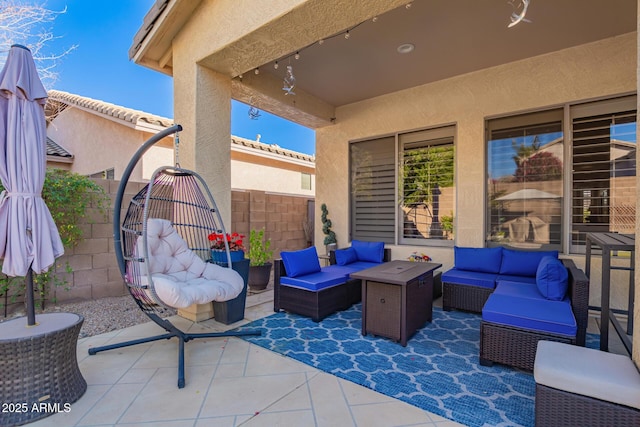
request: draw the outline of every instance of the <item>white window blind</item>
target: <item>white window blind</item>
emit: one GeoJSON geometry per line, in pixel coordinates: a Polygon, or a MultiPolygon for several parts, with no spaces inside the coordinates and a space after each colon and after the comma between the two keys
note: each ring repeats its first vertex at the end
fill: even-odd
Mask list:
{"type": "Polygon", "coordinates": [[[585,236],[587,232],[608,232],[635,233],[636,191],[636,96],[627,97],[575,106],[571,108],[572,131],[572,156],[573,166],[572,181],[571,248],[572,252],[584,252],[585,236]]]}
{"type": "Polygon", "coordinates": [[[353,143],[350,144],[350,178],[351,204],[350,209],[351,215],[350,222],[351,238],[366,241],[383,241],[387,243],[395,243],[395,185],[396,181],[395,162],[395,137],[386,137],[373,140],[353,143]]]}

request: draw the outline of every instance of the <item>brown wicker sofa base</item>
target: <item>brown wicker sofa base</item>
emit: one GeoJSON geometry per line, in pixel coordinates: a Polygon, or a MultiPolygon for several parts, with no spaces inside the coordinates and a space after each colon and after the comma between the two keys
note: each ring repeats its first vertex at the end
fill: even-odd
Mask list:
{"type": "MultiPolygon", "coordinates": [[[[313,321],[318,322],[329,315],[339,311],[345,310],[362,300],[362,289],[361,280],[357,279],[348,280],[344,283],[318,291],[314,291],[288,286],[280,285],[280,278],[286,276],[286,270],[282,259],[274,259],[274,311],[278,312],[282,310],[310,317],[313,321]]],[[[391,254],[390,248],[384,248],[383,262],[390,262],[391,254]]],[[[331,266],[336,264],[335,250],[329,253],[331,266]]]]}
{"type": "Polygon", "coordinates": [[[494,362],[521,368],[529,371],[533,370],[538,341],[542,340],[562,342],[581,346],[585,346],[588,317],[589,289],[589,281],[584,272],[576,267],[574,261],[567,259],[561,260],[569,272],[569,280],[568,293],[577,326],[577,331],[575,340],[563,335],[557,335],[497,324],[482,320],[480,328],[480,365],[491,366],[494,362]]]}
{"type": "Polygon", "coordinates": [[[492,322],[481,321],[480,332],[480,359],[479,361],[482,366],[491,366],[496,363],[517,367],[529,371],[533,371],[538,341],[543,340],[561,342],[571,344],[576,344],[575,339],[571,339],[567,337],[549,334],[491,323],[492,322]]]}
{"type": "Polygon", "coordinates": [[[313,321],[318,322],[329,315],[335,312],[347,309],[356,303],[361,301],[361,280],[350,280],[342,284],[334,286],[318,291],[313,291],[287,286],[280,285],[279,280],[284,271],[284,265],[281,259],[276,259],[274,263],[274,307],[275,312],[282,310],[310,317],[313,321]]]}
{"type": "Polygon", "coordinates": [[[444,311],[449,311],[453,309],[477,313],[481,312],[484,305],[494,289],[490,288],[443,282],[442,284],[443,288],[442,293],[443,298],[442,307],[444,311]]]}
{"type": "Polygon", "coordinates": [[[627,427],[640,426],[640,411],[634,408],[620,405],[609,402],[556,389],[536,383],[535,412],[535,426],[540,427],[565,426],[598,427],[605,426],[627,427]]]}

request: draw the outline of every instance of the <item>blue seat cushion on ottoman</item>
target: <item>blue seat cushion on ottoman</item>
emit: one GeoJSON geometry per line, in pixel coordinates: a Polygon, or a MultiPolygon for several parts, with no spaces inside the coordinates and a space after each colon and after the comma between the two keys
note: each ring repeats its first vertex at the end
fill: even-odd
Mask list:
{"type": "Polygon", "coordinates": [[[493,273],[486,273],[462,270],[455,267],[442,274],[441,279],[442,282],[475,286],[493,289],[495,288],[497,274],[493,273]]]}
{"type": "Polygon", "coordinates": [[[531,276],[510,275],[498,274],[496,279],[496,283],[497,283],[501,281],[518,282],[525,283],[536,284],[536,279],[535,275],[531,276]]]}
{"type": "Polygon", "coordinates": [[[555,301],[544,299],[535,300],[525,297],[517,297],[493,292],[483,307],[482,314],[483,321],[530,330],[575,338],[577,331],[577,324],[569,302],[565,301],[555,301]]]}
{"type": "Polygon", "coordinates": [[[311,273],[302,276],[292,277],[285,276],[280,279],[281,285],[305,289],[311,291],[317,291],[345,283],[348,279],[348,275],[343,271],[335,269],[330,269],[331,266],[327,267],[323,267],[320,272],[311,273]]]}

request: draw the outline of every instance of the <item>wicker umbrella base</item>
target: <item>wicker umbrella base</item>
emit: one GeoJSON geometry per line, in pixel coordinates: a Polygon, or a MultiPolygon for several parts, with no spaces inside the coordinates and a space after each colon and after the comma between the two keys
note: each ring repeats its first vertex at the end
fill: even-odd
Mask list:
{"type": "Polygon", "coordinates": [[[72,313],[51,313],[38,315],[36,319],[37,325],[28,328],[26,317],[14,319],[0,324],[0,405],[0,426],[15,426],[25,424],[58,412],[69,412],[72,404],[86,392],[87,384],[79,370],[76,354],[77,339],[84,319],[79,315],[72,313]]]}

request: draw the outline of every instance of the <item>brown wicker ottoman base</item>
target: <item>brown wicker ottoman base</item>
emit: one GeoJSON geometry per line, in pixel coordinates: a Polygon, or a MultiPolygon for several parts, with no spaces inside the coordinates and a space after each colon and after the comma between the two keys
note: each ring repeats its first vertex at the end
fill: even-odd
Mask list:
{"type": "Polygon", "coordinates": [[[5,427],[26,424],[59,412],[70,412],[71,404],[77,401],[86,391],[87,384],[80,372],[77,362],[76,350],[78,336],[84,317],[71,313],[50,313],[36,316],[36,321],[40,325],[29,328],[26,327],[27,322],[25,318],[18,318],[0,324],[0,382],[0,402],[4,405],[0,414],[0,425],[5,427]]]}
{"type": "Polygon", "coordinates": [[[484,366],[491,366],[494,362],[516,367],[530,371],[533,371],[538,341],[543,340],[561,342],[569,344],[575,344],[575,339],[571,339],[567,337],[554,335],[506,326],[484,321],[481,321],[480,334],[480,364],[484,366]]]}
{"type": "Polygon", "coordinates": [[[493,288],[479,287],[478,286],[464,285],[442,282],[442,297],[443,295],[442,307],[445,312],[453,309],[477,313],[481,313],[483,307],[487,300],[494,290],[493,288]]]}
{"type": "Polygon", "coordinates": [[[608,426],[625,427],[640,426],[640,411],[636,409],[548,387],[536,383],[535,412],[535,425],[539,427],[566,426],[597,427],[608,426]]]}
{"type": "Polygon", "coordinates": [[[361,280],[349,280],[346,283],[318,291],[312,291],[283,285],[279,284],[276,292],[274,292],[274,311],[278,311],[282,310],[298,314],[309,317],[316,322],[337,311],[345,310],[361,300],[361,280]]]}

